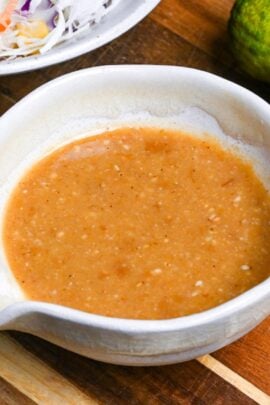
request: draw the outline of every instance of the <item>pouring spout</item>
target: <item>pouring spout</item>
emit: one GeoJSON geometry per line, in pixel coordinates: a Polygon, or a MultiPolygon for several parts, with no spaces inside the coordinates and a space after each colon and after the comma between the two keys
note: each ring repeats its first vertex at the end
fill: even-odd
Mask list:
{"type": "MultiPolygon", "coordinates": [[[[2,256],[0,251],[0,312],[9,306],[17,302],[24,301],[26,298],[23,292],[17,282],[15,278],[7,266],[4,265],[2,256]]],[[[0,322],[1,324],[1,319],[0,322]]]]}
{"type": "Polygon", "coordinates": [[[5,295],[0,295],[0,331],[2,331],[10,329],[17,329],[13,327],[16,326],[18,322],[18,320],[25,311],[24,310],[24,306],[25,298],[24,300],[5,295]]]}
{"type": "Polygon", "coordinates": [[[15,298],[8,295],[0,295],[0,311],[1,311],[10,305],[16,302],[18,302],[14,299],[15,298]]]}
{"type": "MultiPolygon", "coordinates": [[[[19,302],[25,301],[26,298],[23,292],[20,288],[12,274],[6,267],[0,266],[0,330],[6,329],[7,321],[5,314],[8,310],[8,308],[19,302]]],[[[0,263],[1,265],[1,254],[0,256],[0,263]]]]}

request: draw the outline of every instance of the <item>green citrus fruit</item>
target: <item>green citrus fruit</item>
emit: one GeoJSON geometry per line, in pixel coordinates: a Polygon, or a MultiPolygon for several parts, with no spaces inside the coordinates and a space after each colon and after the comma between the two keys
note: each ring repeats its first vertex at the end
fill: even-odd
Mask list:
{"type": "Polygon", "coordinates": [[[270,0],[237,0],[232,10],[229,22],[229,30],[232,49],[235,56],[238,61],[241,68],[252,76],[260,80],[266,81],[270,83],[270,0]]]}

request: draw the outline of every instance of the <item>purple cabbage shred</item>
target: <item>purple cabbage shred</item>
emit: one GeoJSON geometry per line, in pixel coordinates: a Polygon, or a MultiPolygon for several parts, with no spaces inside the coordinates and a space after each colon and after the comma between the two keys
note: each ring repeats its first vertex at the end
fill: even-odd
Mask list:
{"type": "Polygon", "coordinates": [[[26,1],[21,8],[21,11],[29,11],[31,3],[31,0],[26,0],[26,1]]]}

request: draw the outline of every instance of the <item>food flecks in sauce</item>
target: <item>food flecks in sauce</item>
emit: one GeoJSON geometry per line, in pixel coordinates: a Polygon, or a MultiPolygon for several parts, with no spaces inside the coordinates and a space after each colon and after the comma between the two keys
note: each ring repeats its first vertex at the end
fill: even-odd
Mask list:
{"type": "Polygon", "coordinates": [[[4,227],[4,244],[10,266],[26,294],[33,299],[57,303],[99,314],[118,317],[140,319],[163,319],[195,313],[223,303],[255,285],[269,276],[270,256],[269,241],[270,203],[268,194],[248,163],[221,147],[218,143],[167,130],[145,129],[122,129],[116,131],[78,141],[59,149],[36,164],[19,183],[8,204],[4,227]]]}

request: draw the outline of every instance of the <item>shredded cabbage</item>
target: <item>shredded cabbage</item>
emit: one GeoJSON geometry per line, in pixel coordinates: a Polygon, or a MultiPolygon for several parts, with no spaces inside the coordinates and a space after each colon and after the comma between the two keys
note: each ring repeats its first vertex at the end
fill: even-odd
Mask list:
{"type": "Polygon", "coordinates": [[[4,32],[0,32],[0,58],[12,58],[31,55],[39,53],[42,54],[48,51],[54,46],[75,36],[99,23],[102,19],[120,0],[19,0],[16,9],[12,14],[10,24],[4,32]]]}

